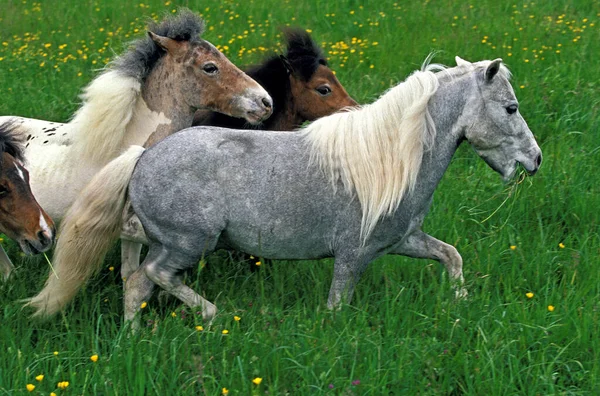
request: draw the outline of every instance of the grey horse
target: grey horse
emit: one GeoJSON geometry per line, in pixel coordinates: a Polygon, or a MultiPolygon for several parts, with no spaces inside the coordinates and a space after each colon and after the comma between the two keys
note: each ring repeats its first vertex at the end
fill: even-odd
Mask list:
{"type": "Polygon", "coordinates": [[[518,103],[509,81],[510,74],[500,59],[471,63],[457,58],[458,67],[447,69],[439,65],[426,65],[372,104],[318,120],[298,132],[239,131],[212,127],[191,128],[169,137],[147,150],[134,146],[100,172],[74,204],[63,225],[54,263],[77,275],[67,280],[50,278],[44,290],[30,301],[40,315],[54,314],[74,293],[62,294],[63,286],[79,288],[101,262],[105,251],[118,236],[123,222],[123,207],[128,193],[133,210],[143,225],[150,247],[142,266],[127,279],[125,290],[125,318],[133,321],[141,303],[150,297],[156,284],[192,307],[201,307],[204,319],[213,318],[217,308],[182,282],[181,271],[195,266],[200,258],[221,247],[273,259],[303,259],[336,258],[328,302],[330,309],[350,300],[356,284],[369,262],[387,253],[438,260],[445,266],[459,296],[465,296],[461,257],[455,248],[425,233],[420,229],[436,188],[459,144],[466,139],[483,159],[505,179],[510,179],[519,163],[532,175],[541,166],[541,151],[518,109],[518,103]]]}

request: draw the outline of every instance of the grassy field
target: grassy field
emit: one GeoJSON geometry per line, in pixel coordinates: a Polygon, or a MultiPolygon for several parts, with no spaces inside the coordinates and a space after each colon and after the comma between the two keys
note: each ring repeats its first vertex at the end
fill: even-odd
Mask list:
{"type": "Polygon", "coordinates": [[[357,287],[353,303],[334,313],[325,309],[333,261],[264,263],[257,272],[248,271],[249,264],[236,262],[224,251],[209,258],[209,267],[190,274],[187,282],[217,304],[221,312],[209,327],[197,315],[174,301],[150,300],[142,315],[146,326],[139,335],[130,338],[122,323],[122,296],[116,248],[102,271],[60,318],[44,323],[31,320],[18,301],[34,294],[42,285],[49,269],[44,259],[23,257],[11,241],[2,241],[19,268],[8,283],[0,285],[0,394],[22,394],[34,385],[33,394],[262,394],[334,394],[338,395],[389,394],[600,394],[600,231],[600,115],[600,67],[600,7],[597,1],[508,2],[400,1],[249,0],[243,1],[91,1],[71,2],[51,0],[8,0],[0,14],[0,112],[65,122],[78,106],[78,93],[129,40],[144,34],[145,19],[186,6],[202,14],[208,23],[205,38],[221,48],[237,65],[254,63],[279,46],[278,27],[290,24],[308,28],[325,49],[340,81],[359,102],[368,103],[418,67],[430,52],[437,51],[436,62],[453,65],[455,54],[472,61],[502,57],[514,74],[513,83],[523,114],[544,152],[544,162],[537,176],[506,185],[466,144],[459,150],[439,188],[424,230],[456,246],[463,257],[469,300],[456,302],[439,263],[387,256],[372,263],[357,287]]]}

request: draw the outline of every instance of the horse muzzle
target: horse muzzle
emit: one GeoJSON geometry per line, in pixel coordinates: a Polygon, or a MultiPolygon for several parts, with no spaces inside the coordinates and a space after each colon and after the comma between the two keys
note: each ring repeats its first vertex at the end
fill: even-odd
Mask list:
{"type": "Polygon", "coordinates": [[[542,152],[537,146],[534,150],[533,148],[526,159],[519,160],[519,162],[527,172],[530,177],[536,174],[540,167],[542,162],[542,152]]]}
{"type": "Polygon", "coordinates": [[[270,117],[273,111],[273,106],[272,101],[270,97],[264,97],[255,101],[254,109],[247,111],[244,117],[247,121],[254,125],[259,124],[264,121],[270,117]]]}
{"type": "Polygon", "coordinates": [[[41,253],[46,251],[50,249],[54,242],[55,237],[55,233],[54,229],[51,230],[39,231],[34,238],[23,238],[18,241],[19,245],[24,253],[28,255],[33,255],[41,253]]]}
{"type": "Polygon", "coordinates": [[[239,98],[235,106],[242,113],[238,116],[245,118],[248,123],[255,125],[259,124],[270,117],[273,112],[273,100],[261,86],[260,89],[247,90],[243,96],[239,98]]]}

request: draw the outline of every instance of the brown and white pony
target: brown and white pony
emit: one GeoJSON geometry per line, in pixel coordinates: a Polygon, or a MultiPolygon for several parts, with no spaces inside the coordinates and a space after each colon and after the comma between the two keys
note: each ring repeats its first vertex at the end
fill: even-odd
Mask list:
{"type": "Polygon", "coordinates": [[[31,189],[41,205],[55,221],[60,221],[81,190],[101,168],[132,144],[142,145],[152,133],[157,139],[192,125],[194,113],[199,109],[208,109],[244,118],[250,123],[259,123],[272,114],[272,99],[260,85],[235,66],[210,43],[200,38],[205,25],[199,16],[187,10],[181,10],[176,15],[168,17],[159,24],[152,23],[148,28],[148,35],[133,42],[131,48],[112,62],[107,69],[86,87],[82,95],[83,103],[70,122],[65,124],[18,117],[0,117],[0,124],[25,140],[24,154],[30,174],[31,189]]]}
{"type": "MultiPolygon", "coordinates": [[[[24,160],[22,142],[9,128],[0,128],[0,231],[18,243],[25,254],[34,254],[46,251],[52,246],[55,234],[53,221],[39,205],[32,193],[29,184],[29,175],[23,164],[24,160]]],[[[0,253],[0,274],[3,279],[7,279],[14,268],[3,249],[0,253]]]]}

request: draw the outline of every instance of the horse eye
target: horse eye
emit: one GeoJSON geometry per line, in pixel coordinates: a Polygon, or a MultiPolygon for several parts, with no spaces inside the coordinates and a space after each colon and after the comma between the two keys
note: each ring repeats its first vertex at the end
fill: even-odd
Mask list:
{"type": "Polygon", "coordinates": [[[208,63],[203,66],[203,71],[208,74],[216,74],[219,70],[216,65],[215,65],[212,63],[208,63]]]}
{"type": "Polygon", "coordinates": [[[518,106],[514,104],[506,107],[506,110],[508,114],[514,114],[518,110],[518,106]]]}
{"type": "Polygon", "coordinates": [[[316,90],[321,96],[326,96],[330,94],[331,94],[332,91],[330,87],[326,85],[324,85],[317,87],[316,90]]]}
{"type": "Polygon", "coordinates": [[[0,197],[4,196],[5,195],[9,192],[8,188],[7,188],[4,186],[0,185],[0,197]]]}

